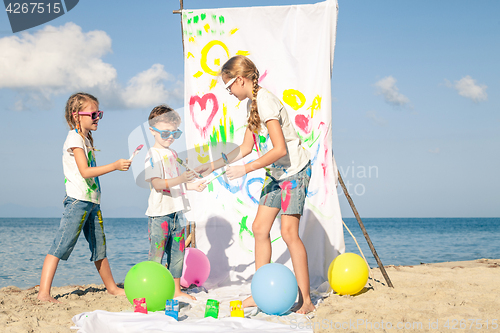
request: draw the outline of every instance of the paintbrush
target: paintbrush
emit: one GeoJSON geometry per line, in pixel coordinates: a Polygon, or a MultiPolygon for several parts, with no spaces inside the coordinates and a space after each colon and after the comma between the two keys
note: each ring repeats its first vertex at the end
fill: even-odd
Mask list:
{"type": "Polygon", "coordinates": [[[221,151],[222,158],[225,164],[228,165],[230,164],[226,155],[222,152],[221,151]]]}
{"type": "Polygon", "coordinates": [[[210,184],[212,182],[219,177],[225,174],[226,172],[226,170],[225,170],[218,175],[208,181],[205,182],[206,185],[210,184]]]}
{"type": "Polygon", "coordinates": [[[133,159],[139,152],[144,146],[143,144],[142,144],[138,146],[132,154],[129,159],[131,162],[133,159]]]}
{"type": "MultiPolygon", "coordinates": [[[[176,159],[177,162],[189,171],[196,172],[193,170],[185,164],[183,160],[178,157],[176,159]]],[[[204,177],[200,174],[198,174],[199,179],[204,177]]]]}

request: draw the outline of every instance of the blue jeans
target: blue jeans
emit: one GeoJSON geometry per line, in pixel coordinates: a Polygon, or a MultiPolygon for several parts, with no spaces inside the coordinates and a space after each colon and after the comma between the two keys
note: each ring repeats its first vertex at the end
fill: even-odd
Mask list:
{"type": "Polygon", "coordinates": [[[182,211],[181,211],[163,216],[149,217],[148,222],[148,231],[150,246],[148,260],[157,262],[161,264],[165,252],[167,254],[166,261],[166,265],[170,272],[174,278],[180,278],[182,275],[183,264],[184,258],[185,240],[184,226],[186,225],[185,217],[182,211]]]}
{"type": "Polygon", "coordinates": [[[307,195],[307,190],[311,176],[311,163],[310,162],[300,171],[296,174],[281,180],[276,179],[267,174],[264,182],[259,205],[276,208],[280,208],[281,213],[287,215],[297,214],[302,215],[306,197],[307,195]]]}
{"type": "Polygon", "coordinates": [[[97,261],[106,258],[106,240],[104,230],[102,217],[100,209],[100,205],[91,202],[79,200],[66,196],[63,202],[64,208],[63,216],[61,220],[60,225],[52,245],[48,253],[62,260],[67,260],[72,252],[80,234],[83,228],[85,237],[89,244],[89,248],[91,252],[91,261],[97,261]]]}

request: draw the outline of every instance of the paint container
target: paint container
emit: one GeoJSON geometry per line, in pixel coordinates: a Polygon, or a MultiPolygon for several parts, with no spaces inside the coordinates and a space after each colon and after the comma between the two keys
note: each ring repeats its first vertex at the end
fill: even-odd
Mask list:
{"type": "Polygon", "coordinates": [[[166,300],[165,313],[165,315],[167,315],[174,318],[174,319],[178,320],[179,305],[178,300],[169,299],[171,300],[166,300]]]}
{"type": "Polygon", "coordinates": [[[210,316],[216,319],[218,318],[219,307],[219,303],[217,300],[209,299],[208,298],[206,305],[205,314],[205,318],[210,316]]]}
{"type": "Polygon", "coordinates": [[[236,300],[234,301],[230,301],[230,316],[233,317],[244,317],[244,313],[241,300],[236,300]]]}
{"type": "Polygon", "coordinates": [[[146,302],[145,298],[135,298],[133,301],[134,308],[134,312],[142,313],[146,314],[148,313],[147,308],[146,302]]]}

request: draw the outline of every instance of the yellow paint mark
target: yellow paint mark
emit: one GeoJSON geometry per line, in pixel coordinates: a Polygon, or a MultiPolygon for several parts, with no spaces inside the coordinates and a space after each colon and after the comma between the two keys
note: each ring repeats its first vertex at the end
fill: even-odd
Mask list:
{"type": "Polygon", "coordinates": [[[203,72],[199,71],[197,72],[193,75],[193,77],[198,78],[202,75],[203,75],[203,72]]]}
{"type": "Polygon", "coordinates": [[[216,86],[217,82],[217,81],[216,79],[212,79],[210,84],[209,88],[212,89],[216,86]]]}
{"type": "Polygon", "coordinates": [[[209,148],[208,144],[203,144],[201,147],[203,148],[203,152],[200,148],[200,146],[199,144],[195,144],[195,150],[198,154],[197,159],[200,163],[207,163],[209,160],[209,155],[207,154],[209,150],[209,148]]]}
{"type": "Polygon", "coordinates": [[[240,50],[236,52],[237,55],[241,55],[246,56],[250,55],[250,52],[248,51],[240,50]]]}
{"type": "Polygon", "coordinates": [[[230,30],[230,35],[232,35],[238,31],[240,29],[236,28],[233,28],[235,29],[230,30]]]}
{"type": "Polygon", "coordinates": [[[318,95],[314,98],[314,99],[310,107],[307,108],[310,109],[311,109],[311,117],[312,119],[314,115],[314,111],[320,110],[321,109],[321,105],[322,97],[318,95]]]}
{"type": "Polygon", "coordinates": [[[210,29],[210,25],[207,23],[204,27],[205,31],[208,33],[210,29]]]}
{"type": "Polygon", "coordinates": [[[283,92],[283,101],[286,103],[295,110],[297,110],[301,108],[305,103],[306,99],[304,95],[299,91],[294,89],[288,89],[283,92]]]}
{"type": "Polygon", "coordinates": [[[241,101],[240,101],[236,104],[236,108],[239,108],[240,106],[241,101]]]}
{"type": "Polygon", "coordinates": [[[229,57],[229,51],[227,47],[223,42],[216,40],[212,40],[204,46],[201,52],[201,58],[200,63],[202,68],[206,73],[214,76],[218,76],[218,70],[212,70],[207,64],[207,59],[208,53],[211,49],[213,46],[218,45],[222,47],[226,52],[228,59],[229,57]]]}
{"type": "Polygon", "coordinates": [[[187,57],[187,59],[191,58],[189,57],[194,58],[194,55],[190,52],[188,52],[187,57]]]}
{"type": "Polygon", "coordinates": [[[193,36],[188,38],[190,39],[187,41],[194,43],[195,41],[195,37],[193,36]]]}
{"type": "Polygon", "coordinates": [[[215,65],[219,65],[220,67],[220,58],[216,58],[215,60],[214,58],[214,63],[215,65]]]}

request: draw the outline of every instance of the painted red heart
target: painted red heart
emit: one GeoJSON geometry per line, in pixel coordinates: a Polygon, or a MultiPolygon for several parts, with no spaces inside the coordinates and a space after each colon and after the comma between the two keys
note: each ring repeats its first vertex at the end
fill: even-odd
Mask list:
{"type": "Polygon", "coordinates": [[[298,114],[295,118],[295,122],[298,127],[307,134],[309,134],[311,131],[310,117],[308,115],[307,117],[301,114],[298,114]]]}
{"type": "Polygon", "coordinates": [[[219,108],[218,101],[216,97],[213,93],[208,93],[201,97],[195,95],[191,97],[189,102],[190,110],[190,114],[194,124],[197,129],[201,132],[203,137],[206,137],[207,131],[209,127],[219,108]],[[201,111],[206,111],[206,105],[209,100],[213,101],[212,102],[212,110],[210,114],[207,119],[206,124],[202,126],[197,122],[194,112],[194,107],[197,102],[200,105],[201,111]]]}

